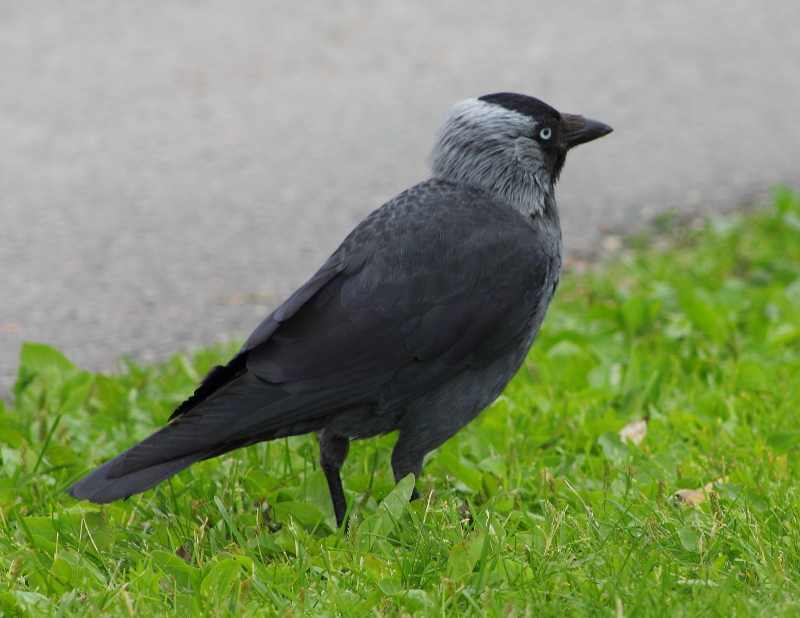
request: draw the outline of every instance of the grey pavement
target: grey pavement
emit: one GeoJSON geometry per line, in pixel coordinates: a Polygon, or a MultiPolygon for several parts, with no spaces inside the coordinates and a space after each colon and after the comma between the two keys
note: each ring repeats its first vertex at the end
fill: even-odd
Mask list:
{"type": "Polygon", "coordinates": [[[392,1],[148,0],[109,2],[82,0],[6,0],[0,4],[0,391],[12,384],[22,341],[52,343],[82,367],[110,372],[121,354],[147,362],[231,337],[245,337],[275,304],[306,279],[362,217],[401,190],[425,178],[424,162],[437,127],[452,104],[464,98],[508,90],[537,96],[561,110],[588,115],[614,126],[615,134],[571,153],[558,193],[568,253],[593,252],[609,230],[619,234],[639,229],[665,208],[717,213],[762,198],[777,181],[800,189],[800,2],[793,0],[561,1],[396,0],[392,1]]]}

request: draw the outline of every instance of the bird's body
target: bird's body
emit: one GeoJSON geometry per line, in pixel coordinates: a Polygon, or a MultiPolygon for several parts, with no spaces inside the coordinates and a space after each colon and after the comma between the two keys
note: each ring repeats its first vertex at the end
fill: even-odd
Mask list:
{"type": "Polygon", "coordinates": [[[320,460],[329,483],[338,523],[342,523],[346,507],[339,474],[351,440],[400,431],[392,458],[395,479],[420,474],[423,457],[461,429],[496,398],[521,365],[539,329],[558,282],[561,264],[561,234],[552,190],[569,144],[547,153],[529,133],[549,126],[553,135],[566,122],[554,109],[523,95],[492,95],[458,105],[441,131],[431,159],[434,177],[398,195],[359,224],[316,274],[256,328],[239,353],[225,366],[214,367],[192,397],[174,412],[171,423],[78,481],[68,491],[74,496],[102,504],[148,489],[197,461],[261,441],[322,430],[320,460]],[[460,129],[454,141],[450,125],[468,125],[477,110],[476,135],[460,129]],[[536,121],[512,108],[535,101],[536,121]],[[530,171],[520,182],[503,182],[509,173],[525,176],[522,165],[530,171]],[[496,153],[480,135],[482,126],[495,141],[496,153]],[[530,141],[510,149],[503,147],[505,139],[530,141]],[[518,97],[501,103],[485,101],[491,97],[518,97]],[[462,155],[475,148],[472,165],[462,155]],[[483,177],[475,171],[485,158],[483,177]]]}

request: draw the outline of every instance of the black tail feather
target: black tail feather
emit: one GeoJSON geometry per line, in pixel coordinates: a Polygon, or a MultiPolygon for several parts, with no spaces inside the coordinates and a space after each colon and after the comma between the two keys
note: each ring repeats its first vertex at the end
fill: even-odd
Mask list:
{"type": "Polygon", "coordinates": [[[98,503],[107,503],[146,491],[195,463],[242,447],[278,437],[305,433],[321,428],[324,419],[329,413],[363,402],[374,390],[377,379],[385,381],[383,376],[356,384],[347,384],[323,391],[294,394],[277,385],[266,382],[246,371],[200,403],[195,405],[188,414],[180,416],[150,436],[104,464],[69,487],[66,492],[74,497],[98,503]]]}
{"type": "Polygon", "coordinates": [[[128,452],[126,452],[107,462],[69,487],[67,493],[80,500],[87,500],[99,504],[109,503],[150,489],[196,462],[206,458],[204,453],[195,453],[175,459],[162,462],[117,478],[109,478],[108,473],[114,464],[128,452]]]}

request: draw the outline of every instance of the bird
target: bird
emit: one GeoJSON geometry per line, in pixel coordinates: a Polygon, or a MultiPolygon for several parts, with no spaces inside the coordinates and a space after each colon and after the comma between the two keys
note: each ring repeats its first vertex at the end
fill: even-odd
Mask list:
{"type": "MultiPolygon", "coordinates": [[[[563,114],[535,97],[502,91],[456,103],[438,131],[429,160],[430,178],[398,194],[359,223],[315,274],[263,320],[229,362],[212,368],[191,396],[176,408],[168,424],[75,482],[65,491],[75,498],[103,504],[149,490],[194,463],[263,441],[315,432],[319,433],[319,461],[328,485],[338,527],[344,524],[348,508],[340,474],[352,440],[399,432],[390,460],[396,483],[412,472],[418,480],[424,459],[494,402],[521,366],[539,330],[561,277],[562,239],[554,189],[570,149],[612,132],[607,124],[572,114],[563,114]]],[[[415,486],[409,499],[420,498],[415,486]]]]}

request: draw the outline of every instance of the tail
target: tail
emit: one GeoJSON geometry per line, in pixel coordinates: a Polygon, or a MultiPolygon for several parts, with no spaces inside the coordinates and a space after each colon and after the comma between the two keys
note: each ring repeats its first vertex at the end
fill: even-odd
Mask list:
{"type": "Polygon", "coordinates": [[[271,439],[275,432],[274,423],[270,423],[270,407],[290,397],[289,393],[274,385],[264,382],[248,372],[234,380],[197,406],[189,413],[176,419],[147,438],[99,467],[70,486],[65,492],[76,498],[100,504],[112,502],[150,489],[195,463],[259,441],[271,439]]]}
{"type": "Polygon", "coordinates": [[[234,379],[202,401],[193,404],[190,410],[147,438],[101,466],[69,487],[67,493],[78,499],[84,499],[100,504],[122,499],[150,489],[196,462],[223,454],[235,449],[284,436],[304,434],[323,428],[327,415],[349,407],[362,404],[375,394],[376,385],[386,380],[385,376],[372,377],[354,384],[345,384],[318,391],[292,393],[278,385],[264,381],[248,371],[234,379]]]}
{"type": "Polygon", "coordinates": [[[135,446],[102,465],[69,487],[65,492],[80,500],[87,500],[97,504],[109,503],[150,489],[200,460],[207,458],[204,454],[196,453],[151,465],[145,468],[117,477],[112,476],[112,472],[115,466],[124,460],[126,456],[135,451],[139,445],[135,446]]]}

